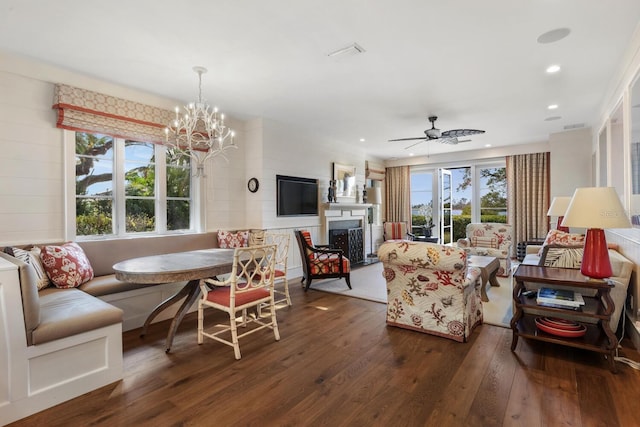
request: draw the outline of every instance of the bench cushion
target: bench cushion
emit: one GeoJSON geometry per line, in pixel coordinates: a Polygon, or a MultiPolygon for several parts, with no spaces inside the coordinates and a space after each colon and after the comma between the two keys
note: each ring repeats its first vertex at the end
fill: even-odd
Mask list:
{"type": "Polygon", "coordinates": [[[120,281],[115,276],[115,274],[111,274],[107,275],[99,276],[79,286],[78,289],[96,297],[122,292],[138,289],[142,287],[155,286],[154,284],[139,284],[120,281]]]}
{"type": "Polygon", "coordinates": [[[36,345],[122,322],[123,311],[76,288],[62,289],[50,287],[39,292],[40,300],[40,325],[32,332],[32,342],[36,345]]]}

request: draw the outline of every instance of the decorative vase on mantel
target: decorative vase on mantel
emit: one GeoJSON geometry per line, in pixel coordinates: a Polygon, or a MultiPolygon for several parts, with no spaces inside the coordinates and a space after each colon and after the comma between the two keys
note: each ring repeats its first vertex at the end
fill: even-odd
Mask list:
{"type": "Polygon", "coordinates": [[[337,202],[336,193],[337,190],[336,185],[336,181],[334,180],[330,180],[330,183],[328,191],[328,201],[329,203],[333,203],[337,202]]]}

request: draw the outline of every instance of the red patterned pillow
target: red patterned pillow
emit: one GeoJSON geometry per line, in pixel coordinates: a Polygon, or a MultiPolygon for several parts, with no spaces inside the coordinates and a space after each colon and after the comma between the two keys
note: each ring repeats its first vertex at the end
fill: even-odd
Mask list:
{"type": "Polygon", "coordinates": [[[70,242],[60,246],[47,245],[42,248],[40,256],[45,270],[47,274],[55,286],[59,288],[69,288],[76,287],[90,280],[94,277],[94,272],[82,248],[74,242],[70,242]]]}
{"type": "Polygon", "coordinates": [[[249,238],[249,230],[243,231],[231,232],[229,231],[219,230],[217,235],[218,241],[218,246],[221,248],[231,248],[244,247],[248,246],[249,238]]]}
{"type": "Polygon", "coordinates": [[[562,246],[584,246],[585,235],[581,234],[573,233],[568,233],[555,229],[549,231],[542,246],[538,252],[538,256],[542,256],[542,254],[544,247],[549,245],[562,246]]]}

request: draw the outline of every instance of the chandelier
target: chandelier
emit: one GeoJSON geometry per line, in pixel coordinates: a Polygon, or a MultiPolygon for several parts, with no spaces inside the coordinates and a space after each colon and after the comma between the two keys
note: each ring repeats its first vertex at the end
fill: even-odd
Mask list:
{"type": "Polygon", "coordinates": [[[180,107],[175,108],[175,120],[165,129],[166,143],[171,154],[177,157],[188,156],[196,166],[195,177],[204,176],[204,164],[210,158],[220,155],[228,162],[225,152],[232,148],[238,148],[234,143],[234,133],[224,122],[224,114],[219,113],[217,108],[211,108],[202,97],[202,74],[208,71],[203,67],[197,66],[192,69],[198,74],[199,84],[198,101],[184,106],[184,114],[180,116],[180,107]]]}

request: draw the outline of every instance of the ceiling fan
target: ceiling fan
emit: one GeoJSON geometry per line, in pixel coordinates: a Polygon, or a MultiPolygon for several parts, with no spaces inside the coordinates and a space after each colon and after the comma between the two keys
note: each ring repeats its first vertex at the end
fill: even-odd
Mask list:
{"type": "Polygon", "coordinates": [[[432,124],[432,128],[424,131],[425,135],[424,137],[407,138],[395,139],[389,140],[389,142],[419,140],[419,141],[405,148],[406,149],[410,148],[425,141],[433,140],[437,140],[442,143],[455,145],[461,142],[466,142],[470,140],[460,140],[457,138],[461,137],[485,133],[485,130],[467,129],[455,129],[442,132],[439,129],[435,128],[435,122],[438,117],[436,116],[429,116],[428,119],[432,124]]]}

